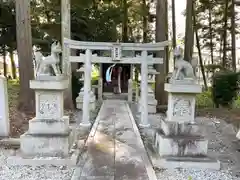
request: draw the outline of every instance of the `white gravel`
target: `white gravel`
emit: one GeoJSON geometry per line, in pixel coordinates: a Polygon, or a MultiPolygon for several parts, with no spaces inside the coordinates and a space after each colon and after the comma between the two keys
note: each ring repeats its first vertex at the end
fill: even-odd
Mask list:
{"type": "Polygon", "coordinates": [[[12,154],[11,150],[0,149],[0,180],[70,180],[73,173],[74,168],[65,167],[45,166],[36,167],[26,166],[8,166],[6,163],[6,158],[12,154]]]}
{"type": "Polygon", "coordinates": [[[183,169],[179,170],[163,170],[160,172],[156,173],[158,180],[239,180],[240,178],[234,177],[227,171],[218,171],[200,170],[188,170],[183,169]]]}

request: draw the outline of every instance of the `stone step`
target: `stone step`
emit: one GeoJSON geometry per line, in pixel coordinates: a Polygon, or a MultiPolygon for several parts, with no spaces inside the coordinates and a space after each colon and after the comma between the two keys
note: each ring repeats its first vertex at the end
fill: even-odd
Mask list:
{"type": "Polygon", "coordinates": [[[213,158],[211,158],[207,156],[203,156],[193,157],[189,156],[181,157],[170,156],[167,156],[159,158],[158,159],[151,157],[152,162],[155,167],[162,168],[174,169],[178,168],[193,169],[203,169],[220,170],[220,162],[217,160],[213,158]]]}
{"type": "Polygon", "coordinates": [[[177,136],[166,136],[162,134],[157,132],[155,135],[155,140],[154,138],[155,146],[156,150],[161,157],[164,156],[192,156],[207,155],[208,147],[208,140],[201,136],[189,136],[185,135],[177,136]]]}

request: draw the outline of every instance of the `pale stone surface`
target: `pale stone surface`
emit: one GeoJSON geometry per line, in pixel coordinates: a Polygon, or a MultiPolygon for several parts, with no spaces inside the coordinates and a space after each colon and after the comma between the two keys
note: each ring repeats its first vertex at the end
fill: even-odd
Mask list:
{"type": "Polygon", "coordinates": [[[35,52],[35,67],[36,77],[45,76],[61,76],[60,66],[59,65],[60,61],[60,57],[59,55],[62,51],[62,50],[61,46],[59,42],[54,42],[51,46],[51,55],[50,55],[46,57],[42,57],[44,56],[40,53],[42,52],[35,52]],[[51,67],[53,71],[53,74],[50,70],[51,67]]]}
{"type": "Polygon", "coordinates": [[[132,79],[129,79],[128,82],[128,102],[132,102],[133,96],[133,83],[132,79]]]}
{"type": "Polygon", "coordinates": [[[35,89],[45,89],[52,90],[52,89],[56,90],[60,90],[65,89],[67,88],[69,83],[68,80],[64,79],[65,80],[56,80],[54,76],[54,78],[52,77],[48,77],[53,79],[43,80],[30,80],[30,88],[35,89]]]}
{"type": "Polygon", "coordinates": [[[64,113],[63,104],[63,91],[52,91],[36,90],[35,94],[36,104],[36,118],[41,119],[58,119],[62,118],[64,113]]]}
{"type": "Polygon", "coordinates": [[[198,134],[200,128],[198,126],[195,122],[195,97],[197,93],[201,92],[201,86],[196,84],[184,84],[178,83],[176,84],[166,84],[165,89],[168,93],[168,105],[167,116],[165,120],[161,120],[161,124],[159,129],[156,132],[153,139],[154,143],[151,147],[154,151],[158,152],[156,154],[151,156],[153,164],[159,168],[201,168],[220,169],[220,162],[207,156],[208,150],[208,141],[203,136],[198,134]]]}
{"type": "Polygon", "coordinates": [[[197,94],[202,92],[202,86],[201,86],[197,84],[173,84],[165,83],[164,87],[165,91],[173,93],[192,93],[197,94]]]}
{"type": "Polygon", "coordinates": [[[0,136],[9,136],[10,131],[9,114],[8,100],[7,85],[7,81],[5,77],[0,75],[0,136]]]}
{"type": "Polygon", "coordinates": [[[167,121],[166,119],[162,119],[160,123],[160,125],[161,129],[166,136],[183,135],[200,135],[202,133],[199,129],[200,125],[196,123],[181,123],[179,124],[175,122],[167,121]]]}
{"type": "Polygon", "coordinates": [[[140,123],[139,125],[143,127],[148,127],[150,125],[148,121],[148,81],[148,68],[147,59],[150,59],[147,51],[142,51],[141,58],[142,58],[141,69],[141,118],[140,123]]]}
{"type": "Polygon", "coordinates": [[[196,94],[201,92],[201,87],[202,86],[193,84],[187,85],[186,85],[165,84],[165,91],[169,92],[168,97],[168,105],[167,116],[167,120],[170,121],[181,123],[188,122],[194,122],[195,116],[195,98],[196,94]]]}
{"type": "MultiPolygon", "coordinates": [[[[76,99],[77,109],[83,110],[84,94],[84,92],[82,88],[81,90],[78,97],[76,99]]],[[[96,106],[96,98],[93,92],[91,90],[90,92],[90,98],[89,107],[90,111],[91,111],[95,110],[96,106]]]]}
{"type": "Polygon", "coordinates": [[[72,144],[73,140],[73,135],[70,129],[68,133],[55,135],[50,134],[46,135],[38,134],[40,135],[33,135],[28,133],[28,132],[20,136],[21,143],[20,145],[21,151],[24,155],[29,156],[34,156],[38,155],[43,156],[48,156],[52,157],[57,156],[64,157],[68,156],[70,148],[72,144]]]}
{"type": "Polygon", "coordinates": [[[33,118],[33,119],[29,121],[29,133],[32,134],[60,134],[65,133],[69,131],[69,117],[67,116],[63,116],[61,120],[60,118],[56,120],[57,119],[39,119],[33,118]]]}
{"type": "Polygon", "coordinates": [[[180,135],[173,137],[168,137],[163,135],[159,133],[156,133],[155,138],[155,146],[157,149],[160,156],[205,156],[207,155],[208,145],[208,140],[204,139],[203,137],[195,136],[180,136],[180,135]]]}
{"type": "Polygon", "coordinates": [[[91,89],[91,75],[92,67],[91,63],[92,59],[92,51],[89,49],[87,49],[85,53],[86,57],[85,58],[85,62],[84,67],[85,65],[84,72],[84,85],[83,89],[84,91],[83,108],[83,115],[81,125],[86,126],[90,126],[90,106],[89,106],[91,99],[91,93],[90,95],[91,89]]]}
{"type": "Polygon", "coordinates": [[[29,130],[24,134],[20,136],[20,148],[22,153],[26,156],[31,156],[56,157],[54,156],[63,157],[68,157],[70,148],[72,146],[73,140],[75,136],[74,131],[70,130],[69,125],[69,117],[64,116],[63,102],[64,98],[63,94],[65,89],[68,87],[68,81],[64,80],[58,81],[60,80],[48,81],[48,87],[46,81],[33,80],[35,81],[30,81],[30,87],[35,90],[36,102],[36,117],[29,122],[29,130]]]}
{"type": "MultiPolygon", "coordinates": [[[[87,141],[87,150],[84,154],[82,159],[79,163],[79,167],[75,171],[73,180],[84,180],[90,178],[97,180],[106,179],[106,180],[114,178],[116,180],[148,180],[149,178],[148,173],[146,169],[146,163],[142,154],[144,150],[136,133],[132,123],[135,122],[130,120],[129,111],[127,107],[128,106],[126,101],[118,100],[105,100],[103,104],[96,120],[90,133],[89,137],[87,141]]],[[[154,178],[150,180],[155,180],[154,178]]]]}
{"type": "MultiPolygon", "coordinates": [[[[195,67],[187,61],[183,59],[183,49],[180,47],[176,47],[174,50],[175,63],[174,64],[174,70],[171,77],[170,82],[177,80],[181,80],[183,82],[187,79],[195,80],[196,77],[195,76],[194,71],[195,67]]],[[[194,64],[194,66],[197,66],[197,64],[194,64]]]]}
{"type": "MultiPolygon", "coordinates": [[[[103,95],[103,80],[101,76],[98,81],[98,100],[102,101],[103,95]]],[[[102,68],[101,66],[100,69],[102,68]]],[[[101,75],[101,72],[100,73],[101,75]]]]}

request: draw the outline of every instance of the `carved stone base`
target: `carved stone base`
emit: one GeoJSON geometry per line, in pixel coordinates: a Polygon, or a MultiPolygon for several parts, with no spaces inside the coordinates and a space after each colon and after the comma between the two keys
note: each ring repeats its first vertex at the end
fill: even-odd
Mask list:
{"type": "Polygon", "coordinates": [[[208,147],[208,140],[204,139],[204,137],[200,136],[186,136],[188,135],[183,136],[177,135],[179,136],[166,136],[162,134],[158,131],[155,135],[155,146],[157,151],[160,156],[203,156],[207,155],[208,147]]]}
{"type": "Polygon", "coordinates": [[[189,85],[184,84],[165,84],[165,89],[168,93],[168,104],[167,117],[167,121],[180,122],[178,123],[190,122],[194,122],[195,116],[195,100],[196,94],[201,92],[202,89],[200,85],[193,84],[189,85]]]}
{"type": "Polygon", "coordinates": [[[32,134],[59,134],[68,132],[69,128],[69,118],[68,116],[64,116],[63,118],[58,120],[50,119],[39,119],[33,118],[33,119],[29,121],[29,133],[32,134]]]}
{"type": "Polygon", "coordinates": [[[161,120],[161,129],[164,135],[169,136],[174,136],[178,135],[182,136],[191,135],[200,135],[199,126],[200,125],[193,123],[195,124],[187,123],[182,123],[167,121],[167,119],[163,120],[161,120]]]}
{"type": "Polygon", "coordinates": [[[54,157],[67,157],[69,154],[70,147],[72,146],[74,136],[72,131],[70,130],[64,134],[31,134],[28,132],[20,136],[20,148],[23,155],[28,156],[35,156],[54,157]]]}

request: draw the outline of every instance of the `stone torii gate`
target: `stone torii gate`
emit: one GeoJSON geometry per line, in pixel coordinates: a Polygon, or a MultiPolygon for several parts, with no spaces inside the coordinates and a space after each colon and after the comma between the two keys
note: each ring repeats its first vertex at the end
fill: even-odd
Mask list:
{"type": "MultiPolygon", "coordinates": [[[[92,63],[108,63],[131,64],[141,64],[141,121],[140,126],[145,127],[149,126],[148,117],[148,66],[152,66],[154,64],[162,64],[164,59],[160,58],[151,56],[153,55],[149,55],[148,56],[149,52],[154,52],[164,50],[164,47],[168,45],[168,41],[164,42],[156,43],[148,43],[144,44],[140,43],[118,43],[96,42],[91,42],[77,41],[66,38],[64,38],[63,51],[69,51],[72,49],[85,50],[85,54],[80,54],[80,56],[75,56],[71,55],[66,58],[67,62],[70,63],[76,62],[81,63],[85,63],[84,78],[85,76],[84,83],[84,91],[83,112],[83,116],[81,126],[90,126],[89,115],[90,111],[89,106],[90,101],[91,81],[91,71],[92,63]],[[123,51],[141,51],[141,56],[127,57],[122,57],[123,51]],[[107,57],[103,56],[97,56],[96,54],[92,54],[93,50],[111,51],[111,56],[107,57]]],[[[102,78],[99,80],[102,81],[102,78]]]]}
{"type": "Polygon", "coordinates": [[[61,0],[61,18],[62,22],[61,24],[63,52],[62,53],[62,65],[63,69],[62,70],[64,75],[71,77],[71,69],[70,62],[85,62],[85,69],[84,92],[83,115],[81,126],[90,126],[89,115],[90,111],[88,105],[90,100],[90,96],[89,92],[91,88],[91,63],[113,63],[136,64],[141,64],[141,104],[142,108],[141,115],[141,121],[140,125],[144,127],[149,126],[148,117],[148,106],[147,102],[148,86],[148,65],[164,63],[163,62],[162,58],[153,58],[152,56],[148,56],[148,51],[159,51],[164,50],[164,47],[168,45],[168,42],[155,43],[151,44],[150,43],[146,44],[124,43],[117,44],[113,43],[101,43],[83,42],[71,40],[71,17],[70,8],[71,10],[70,0],[61,0]],[[95,55],[92,55],[92,50],[112,50],[112,57],[99,57],[95,55]],[[134,51],[141,51],[141,56],[135,57],[122,57],[121,54],[123,50],[134,51]],[[86,50],[85,54],[80,56],[70,56],[70,49],[79,49],[86,50]]]}

